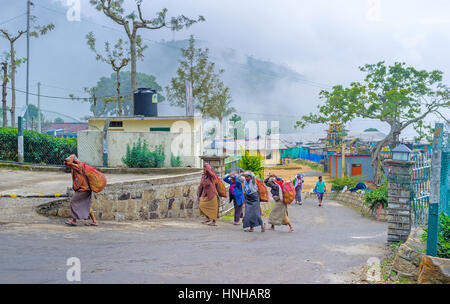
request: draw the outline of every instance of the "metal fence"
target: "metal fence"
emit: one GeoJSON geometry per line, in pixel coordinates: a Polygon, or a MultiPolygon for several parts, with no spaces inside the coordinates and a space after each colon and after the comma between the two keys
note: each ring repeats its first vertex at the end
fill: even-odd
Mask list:
{"type": "Polygon", "coordinates": [[[427,254],[429,255],[436,256],[438,251],[439,219],[441,213],[450,214],[449,205],[449,176],[450,174],[449,169],[450,139],[449,134],[450,128],[449,124],[436,123],[432,147],[431,179],[430,192],[431,193],[430,198],[428,220],[427,254]]]}
{"type": "Polygon", "coordinates": [[[240,158],[238,157],[233,157],[235,158],[230,158],[226,160],[225,161],[225,174],[229,174],[238,170],[239,168],[239,164],[240,158]]]}
{"type": "Polygon", "coordinates": [[[421,225],[425,225],[428,220],[428,212],[430,197],[430,186],[431,164],[431,154],[416,154],[412,156],[412,161],[414,161],[411,178],[411,199],[412,217],[412,221],[414,226],[421,225]]]}

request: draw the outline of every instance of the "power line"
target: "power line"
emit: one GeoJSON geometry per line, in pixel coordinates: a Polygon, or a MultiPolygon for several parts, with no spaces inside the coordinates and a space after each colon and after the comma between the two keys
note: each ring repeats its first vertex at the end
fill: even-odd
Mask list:
{"type": "MultiPolygon", "coordinates": [[[[48,98],[56,99],[75,100],[80,100],[93,99],[93,97],[92,96],[88,97],[70,97],[56,96],[44,95],[40,94],[39,96],[41,97],[48,98]]],[[[115,97],[118,95],[112,95],[108,96],[96,96],[97,99],[108,98],[115,97]]],[[[25,93],[27,92],[22,90],[15,88],[17,89],[14,89],[16,92],[25,93]]],[[[131,95],[132,94],[130,91],[130,93],[120,96],[122,97],[126,97],[131,95]]],[[[39,94],[29,92],[28,94],[35,96],[38,96],[38,95],[39,94]]],[[[10,90],[14,90],[12,88],[7,86],[6,88],[10,90]]]]}
{"type": "Polygon", "coordinates": [[[28,13],[23,13],[19,15],[10,19],[6,20],[2,22],[0,22],[0,25],[2,25],[14,20],[27,14],[28,13]]]}

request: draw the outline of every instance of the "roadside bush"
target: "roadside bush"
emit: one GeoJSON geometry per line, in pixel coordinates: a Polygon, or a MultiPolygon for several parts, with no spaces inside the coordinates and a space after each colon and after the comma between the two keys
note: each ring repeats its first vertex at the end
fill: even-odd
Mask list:
{"type": "Polygon", "coordinates": [[[142,142],[139,138],[137,143],[133,143],[132,147],[127,143],[127,148],[126,155],[122,158],[122,162],[129,168],[159,168],[163,167],[165,158],[163,145],[156,146],[154,151],[150,151],[147,144],[145,140],[142,142]]]}
{"type": "Polygon", "coordinates": [[[372,210],[376,209],[381,203],[384,209],[388,206],[388,184],[386,179],[382,186],[374,190],[365,193],[364,197],[365,201],[365,204],[369,205],[370,209],[372,210]]]}
{"type": "Polygon", "coordinates": [[[172,167],[180,167],[182,166],[182,162],[180,158],[180,156],[176,156],[176,158],[172,153],[171,158],[170,162],[171,166],[172,167]]]}
{"type": "MultiPolygon", "coordinates": [[[[24,159],[25,163],[62,165],[65,158],[72,154],[77,154],[77,143],[76,138],[67,139],[59,138],[34,131],[24,130],[24,159]]],[[[14,161],[18,161],[18,128],[2,127],[0,129],[0,160],[14,161]]]]}
{"type": "Polygon", "coordinates": [[[258,153],[257,154],[253,156],[250,155],[248,150],[244,150],[242,154],[241,159],[239,163],[239,167],[245,171],[249,170],[253,172],[254,174],[260,176],[258,177],[263,178],[264,163],[264,159],[263,156],[258,153]]]}
{"type": "Polygon", "coordinates": [[[346,176],[342,177],[334,178],[331,182],[332,185],[332,189],[337,191],[342,190],[346,185],[348,190],[349,189],[355,187],[357,183],[362,182],[361,178],[359,177],[346,176]]]}
{"type": "MultiPolygon", "coordinates": [[[[439,230],[438,241],[437,256],[443,258],[450,258],[450,216],[447,216],[443,211],[440,215],[439,220],[439,230]]],[[[425,241],[427,240],[427,230],[429,229],[425,229],[424,228],[425,232],[422,236],[422,240],[425,241]]]]}

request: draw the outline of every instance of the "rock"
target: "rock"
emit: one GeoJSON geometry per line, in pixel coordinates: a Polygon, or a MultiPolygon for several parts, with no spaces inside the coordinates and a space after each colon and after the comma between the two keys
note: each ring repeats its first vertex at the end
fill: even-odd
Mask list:
{"type": "Polygon", "coordinates": [[[419,270],[418,281],[419,284],[450,284],[450,259],[441,258],[429,256],[424,255],[422,259],[419,270]]]}
{"type": "Polygon", "coordinates": [[[406,242],[400,246],[395,256],[393,263],[393,270],[397,273],[402,277],[409,279],[416,280],[418,274],[420,263],[424,254],[426,248],[426,244],[421,241],[421,236],[424,232],[422,228],[418,227],[418,228],[412,230],[406,242]]]}

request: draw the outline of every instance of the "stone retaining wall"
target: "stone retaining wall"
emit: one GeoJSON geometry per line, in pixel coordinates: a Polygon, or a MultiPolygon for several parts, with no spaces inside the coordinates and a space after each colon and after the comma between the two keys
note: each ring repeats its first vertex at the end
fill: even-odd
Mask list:
{"type": "MultiPolygon", "coordinates": [[[[102,192],[97,194],[93,192],[92,208],[95,212],[96,217],[100,220],[114,220],[118,221],[131,220],[148,220],[164,218],[188,218],[199,217],[200,215],[196,199],[198,186],[200,182],[202,171],[193,173],[185,174],[163,178],[124,182],[108,184],[102,192]]],[[[48,216],[70,217],[71,213],[69,203],[69,199],[60,199],[44,204],[38,207],[38,213],[48,216]]],[[[224,216],[226,212],[233,208],[233,204],[229,202],[229,198],[221,198],[219,208],[219,217],[224,216]]],[[[73,195],[73,191],[68,189],[70,195],[73,195]]]]}
{"type": "MultiPolygon", "coordinates": [[[[344,204],[350,206],[363,215],[368,217],[377,218],[377,210],[371,210],[369,206],[365,204],[363,196],[358,193],[346,191],[347,192],[342,193],[339,191],[334,191],[330,192],[326,192],[323,199],[335,200],[344,204]]],[[[387,210],[383,208],[381,211],[379,219],[381,221],[387,221],[387,210]]],[[[316,193],[309,194],[311,193],[306,193],[305,198],[309,197],[316,198],[316,193]]]]}

